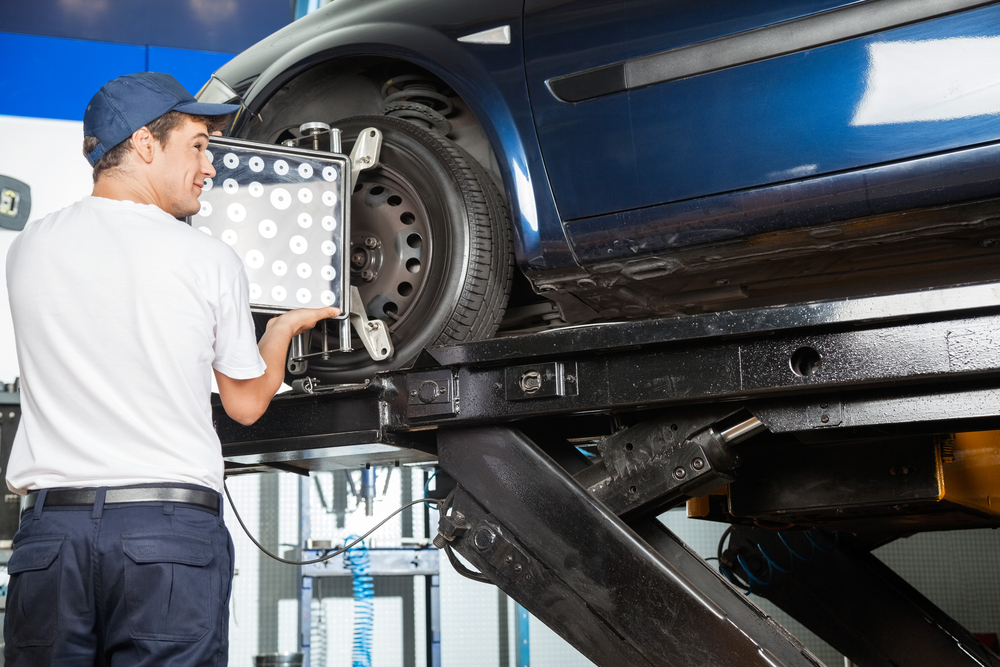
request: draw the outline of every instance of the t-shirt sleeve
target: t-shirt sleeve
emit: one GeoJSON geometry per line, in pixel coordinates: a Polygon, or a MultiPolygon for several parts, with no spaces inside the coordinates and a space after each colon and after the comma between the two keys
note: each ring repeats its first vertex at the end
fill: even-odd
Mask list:
{"type": "Polygon", "coordinates": [[[250,379],[263,375],[266,369],[266,365],[258,350],[254,325],[249,305],[249,282],[245,271],[242,267],[228,289],[221,296],[216,312],[215,358],[212,365],[214,369],[233,379],[250,379]]]}

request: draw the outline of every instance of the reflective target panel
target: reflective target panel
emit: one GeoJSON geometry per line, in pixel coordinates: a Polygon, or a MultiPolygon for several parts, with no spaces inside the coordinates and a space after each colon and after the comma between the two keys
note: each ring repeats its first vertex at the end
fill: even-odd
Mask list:
{"type": "Polygon", "coordinates": [[[336,306],[346,313],[344,294],[349,294],[344,240],[350,238],[346,228],[349,217],[348,175],[347,158],[337,154],[213,137],[206,154],[217,172],[214,178],[206,179],[201,199],[201,211],[188,219],[193,227],[230,245],[242,259],[249,278],[251,307],[258,312],[278,312],[301,307],[336,306]]]}

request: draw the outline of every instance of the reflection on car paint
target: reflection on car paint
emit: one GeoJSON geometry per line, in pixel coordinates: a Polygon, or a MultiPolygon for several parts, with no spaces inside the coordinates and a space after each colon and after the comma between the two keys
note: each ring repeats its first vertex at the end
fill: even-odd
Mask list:
{"type": "Polygon", "coordinates": [[[867,45],[869,56],[865,90],[850,122],[850,126],[869,126],[918,122],[952,120],[1000,113],[1000,36],[913,41],[878,42],[867,45]]]}
{"type": "Polygon", "coordinates": [[[515,178],[515,187],[518,199],[518,207],[523,220],[537,236],[538,228],[538,223],[534,192],[532,184],[521,165],[516,160],[512,162],[512,168],[515,178]]]}

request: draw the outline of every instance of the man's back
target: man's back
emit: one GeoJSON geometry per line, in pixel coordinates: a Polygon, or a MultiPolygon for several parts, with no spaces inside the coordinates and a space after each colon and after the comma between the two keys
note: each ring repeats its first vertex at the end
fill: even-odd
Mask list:
{"type": "Polygon", "coordinates": [[[222,460],[210,413],[211,367],[234,378],[259,376],[264,370],[259,356],[227,349],[227,341],[245,340],[246,331],[221,331],[219,327],[246,325],[247,298],[240,259],[223,243],[185,225],[154,206],[92,197],[30,225],[11,247],[7,266],[9,291],[23,381],[23,417],[7,475],[12,489],[115,485],[171,481],[221,488],[222,460]]]}

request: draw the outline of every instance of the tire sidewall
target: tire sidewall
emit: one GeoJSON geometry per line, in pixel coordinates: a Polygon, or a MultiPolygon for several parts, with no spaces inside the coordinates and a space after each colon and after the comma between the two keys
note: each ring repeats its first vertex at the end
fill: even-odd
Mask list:
{"type": "MultiPolygon", "coordinates": [[[[462,168],[446,151],[429,144],[424,135],[431,134],[404,121],[374,117],[345,120],[334,125],[343,131],[343,153],[349,153],[359,133],[369,127],[377,127],[383,134],[380,163],[407,180],[422,203],[428,219],[433,248],[431,265],[416,300],[397,327],[391,327],[395,346],[398,337],[402,344],[396,346],[393,357],[381,362],[373,361],[363,348],[347,354],[337,354],[332,357],[333,365],[311,362],[310,366],[328,382],[355,382],[370,379],[375,372],[394,369],[410,362],[425,347],[434,343],[448,325],[455,307],[462,297],[467,276],[471,242],[469,202],[465,201],[455,170],[462,168]]],[[[357,181],[365,182],[365,172],[361,172],[357,181]]],[[[380,313],[371,313],[371,317],[380,319],[380,313]]]]}

